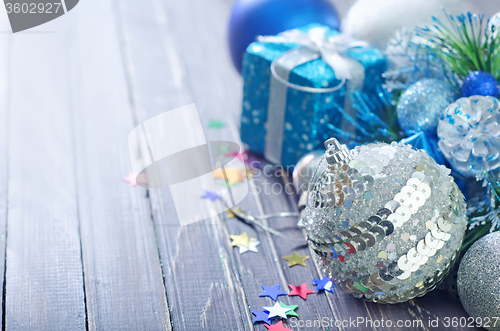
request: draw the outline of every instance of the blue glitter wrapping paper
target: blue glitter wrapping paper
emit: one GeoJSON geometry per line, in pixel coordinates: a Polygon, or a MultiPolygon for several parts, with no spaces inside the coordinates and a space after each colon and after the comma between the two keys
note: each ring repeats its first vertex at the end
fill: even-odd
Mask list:
{"type": "MultiPolygon", "coordinates": [[[[322,93],[311,93],[288,88],[286,98],[284,132],[281,161],[282,165],[295,165],[301,156],[323,145],[324,141],[333,136],[339,137],[342,141],[343,131],[350,132],[356,134],[355,126],[344,116],[344,100],[346,96],[346,85],[334,92],[322,93]],[[327,128],[329,123],[333,125],[335,130],[327,128]]],[[[261,42],[254,42],[248,47],[244,57],[242,74],[244,82],[242,115],[241,120],[241,140],[249,150],[258,154],[265,154],[270,80],[271,75],[270,66],[271,62],[287,51],[298,46],[294,43],[285,43],[281,44],[261,42]]],[[[340,83],[331,67],[321,59],[317,59],[298,66],[291,70],[289,78],[290,83],[306,87],[325,88],[335,87],[340,83]]],[[[373,47],[369,47],[360,51],[351,51],[347,53],[351,58],[357,61],[364,67],[365,73],[363,93],[376,94],[376,86],[383,84],[382,73],[386,70],[387,64],[386,59],[381,51],[373,47]]],[[[318,24],[311,24],[298,29],[305,32],[314,27],[325,27],[318,24]]],[[[337,35],[338,31],[328,28],[327,36],[337,35]]],[[[344,139],[343,143],[353,143],[344,139]]]]}

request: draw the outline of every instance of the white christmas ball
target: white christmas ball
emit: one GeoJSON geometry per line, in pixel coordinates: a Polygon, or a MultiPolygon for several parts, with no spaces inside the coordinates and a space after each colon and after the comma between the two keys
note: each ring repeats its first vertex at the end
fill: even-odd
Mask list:
{"type": "Polygon", "coordinates": [[[398,0],[358,0],[352,6],[347,13],[343,21],[341,28],[342,32],[353,35],[379,48],[384,48],[385,44],[396,30],[404,27],[409,30],[413,30],[415,26],[423,26],[433,24],[431,14],[442,20],[446,20],[445,15],[441,9],[441,5],[451,15],[466,13],[467,10],[460,0],[443,0],[439,1],[433,0],[406,1],[398,0]]]}
{"type": "Polygon", "coordinates": [[[329,165],[313,177],[308,195],[307,206],[298,225],[306,229],[308,242],[325,274],[334,279],[337,286],[355,296],[376,302],[391,303],[403,302],[424,294],[431,290],[447,275],[456,260],[467,224],[465,200],[446,167],[438,165],[424,150],[416,150],[402,143],[362,145],[351,150],[331,140],[323,161],[329,165]]]}

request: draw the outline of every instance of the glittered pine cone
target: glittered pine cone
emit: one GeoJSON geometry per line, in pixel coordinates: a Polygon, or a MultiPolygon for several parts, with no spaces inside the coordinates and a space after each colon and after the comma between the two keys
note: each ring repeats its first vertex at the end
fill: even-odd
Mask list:
{"type": "Polygon", "coordinates": [[[461,98],[448,106],[443,114],[438,126],[439,147],[445,156],[450,162],[454,170],[465,175],[475,175],[498,168],[500,164],[500,109],[498,100],[493,97],[487,97],[476,95],[474,96],[461,98]]]}

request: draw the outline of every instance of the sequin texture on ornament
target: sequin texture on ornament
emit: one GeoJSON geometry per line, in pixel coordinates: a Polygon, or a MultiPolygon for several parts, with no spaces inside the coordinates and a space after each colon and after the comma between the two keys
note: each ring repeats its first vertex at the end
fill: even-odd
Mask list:
{"type": "Polygon", "coordinates": [[[487,171],[494,170],[500,166],[500,106],[498,100],[493,97],[476,96],[478,95],[467,98],[461,98],[447,107],[439,123],[437,132],[439,139],[439,146],[444,155],[450,162],[453,167],[453,169],[465,175],[477,175],[487,171]]]}
{"type": "Polygon", "coordinates": [[[450,103],[454,102],[458,96],[452,86],[443,81],[435,79],[423,79],[409,87],[400,97],[397,108],[397,117],[403,131],[408,135],[412,135],[418,132],[423,132],[435,136],[435,131],[442,113],[450,103]]]}
{"type": "Polygon", "coordinates": [[[451,170],[439,165],[422,150],[414,150],[408,145],[402,143],[382,144],[369,144],[350,150],[333,139],[326,141],[327,150],[322,161],[328,164],[325,170],[321,170],[314,175],[308,190],[308,201],[298,225],[307,230],[307,238],[324,273],[335,280],[335,285],[357,297],[377,302],[392,303],[403,302],[426,293],[434,288],[448,273],[457,257],[467,223],[465,214],[466,206],[463,196],[449,174],[451,170]],[[431,230],[426,225],[427,220],[434,224],[431,230]],[[372,194],[371,200],[364,197],[368,191],[372,194]],[[441,263],[437,263],[437,256],[443,255],[441,263]],[[343,222],[348,222],[348,229],[342,226],[343,222]],[[422,221],[414,223],[417,218],[422,221]]]}

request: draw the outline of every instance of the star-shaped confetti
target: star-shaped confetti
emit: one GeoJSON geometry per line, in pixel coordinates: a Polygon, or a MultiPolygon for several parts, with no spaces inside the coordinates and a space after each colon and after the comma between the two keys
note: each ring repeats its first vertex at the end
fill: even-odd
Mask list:
{"type": "Polygon", "coordinates": [[[266,311],[269,312],[269,318],[271,319],[276,317],[280,317],[286,319],[287,319],[287,317],[286,312],[290,310],[290,308],[285,308],[281,306],[279,302],[277,302],[271,307],[263,307],[265,312],[266,311]]]}
{"type": "Polygon", "coordinates": [[[243,182],[243,181],[245,177],[245,172],[233,167],[225,167],[222,169],[217,169],[213,171],[213,178],[217,178],[225,180],[227,176],[227,181],[229,185],[233,185],[239,182],[243,182]]]}
{"type": "Polygon", "coordinates": [[[287,295],[292,296],[299,296],[303,299],[306,300],[308,294],[314,293],[316,292],[307,288],[307,284],[305,282],[299,286],[291,285],[289,284],[288,286],[293,290],[287,295]]]}
{"type": "Polygon", "coordinates": [[[277,284],[271,287],[270,287],[262,285],[261,286],[264,291],[260,295],[259,293],[259,297],[263,297],[267,296],[276,301],[278,296],[285,295],[287,295],[287,293],[281,290],[279,284],[277,284]]]}
{"type": "Polygon", "coordinates": [[[232,151],[228,153],[227,152],[226,156],[233,157],[237,158],[238,159],[245,162],[248,161],[249,157],[247,151],[242,151],[241,153],[237,151],[232,151]]]}
{"type": "Polygon", "coordinates": [[[298,253],[294,251],[292,255],[290,256],[283,256],[282,258],[288,261],[289,261],[289,267],[296,266],[294,265],[299,265],[306,266],[305,262],[304,261],[310,257],[308,256],[303,256],[296,254],[298,253]]]}
{"type": "Polygon", "coordinates": [[[129,172],[129,174],[127,177],[123,178],[124,182],[129,182],[133,187],[137,186],[137,184],[145,184],[147,183],[146,174],[144,173],[140,173],[139,175],[133,172],[129,172]]]}
{"type": "Polygon", "coordinates": [[[256,241],[256,240],[254,241],[250,241],[248,245],[248,247],[242,246],[244,245],[239,245],[239,253],[241,254],[245,253],[249,251],[257,253],[258,251],[257,247],[260,243],[260,241],[256,241]]]}
{"type": "Polygon", "coordinates": [[[226,155],[231,152],[231,146],[228,144],[227,143],[223,144],[217,145],[216,150],[217,154],[220,155],[226,155]]]}
{"type": "Polygon", "coordinates": [[[249,238],[246,232],[244,232],[239,235],[230,235],[230,238],[233,240],[231,244],[233,246],[237,246],[241,245],[247,247],[249,246],[249,242],[251,241],[255,241],[257,239],[255,238],[249,238]]]}
{"type": "MultiPolygon", "coordinates": [[[[227,209],[228,214],[228,218],[236,218],[237,216],[231,209],[227,209]]],[[[243,210],[238,206],[234,208],[232,208],[239,212],[243,214],[247,214],[247,212],[243,210]]]]}
{"type": "MultiPolygon", "coordinates": [[[[296,317],[298,317],[298,315],[295,311],[298,307],[298,305],[287,305],[284,303],[280,301],[280,305],[284,308],[288,308],[289,309],[286,313],[287,316],[296,317]]],[[[269,322],[268,324],[270,324],[269,322]]]]}
{"type": "Polygon", "coordinates": [[[209,120],[208,124],[208,128],[219,130],[225,127],[226,125],[224,121],[220,120],[209,120]]]}
{"type": "Polygon", "coordinates": [[[320,290],[325,290],[333,293],[333,285],[334,287],[332,280],[330,279],[326,276],[325,276],[320,280],[312,279],[312,282],[316,284],[316,286],[315,290],[319,291],[320,290]]]}
{"type": "Polygon", "coordinates": [[[271,319],[269,318],[269,314],[263,311],[253,310],[251,310],[254,315],[257,316],[251,321],[254,322],[259,322],[261,321],[268,324],[271,324],[271,319]]]}
{"type": "Polygon", "coordinates": [[[268,330],[269,331],[292,331],[292,329],[285,328],[282,321],[281,321],[274,325],[265,325],[268,330]]]}
{"type": "Polygon", "coordinates": [[[203,199],[209,199],[213,202],[217,200],[222,200],[221,196],[213,192],[206,190],[204,195],[200,197],[203,199]]]}

